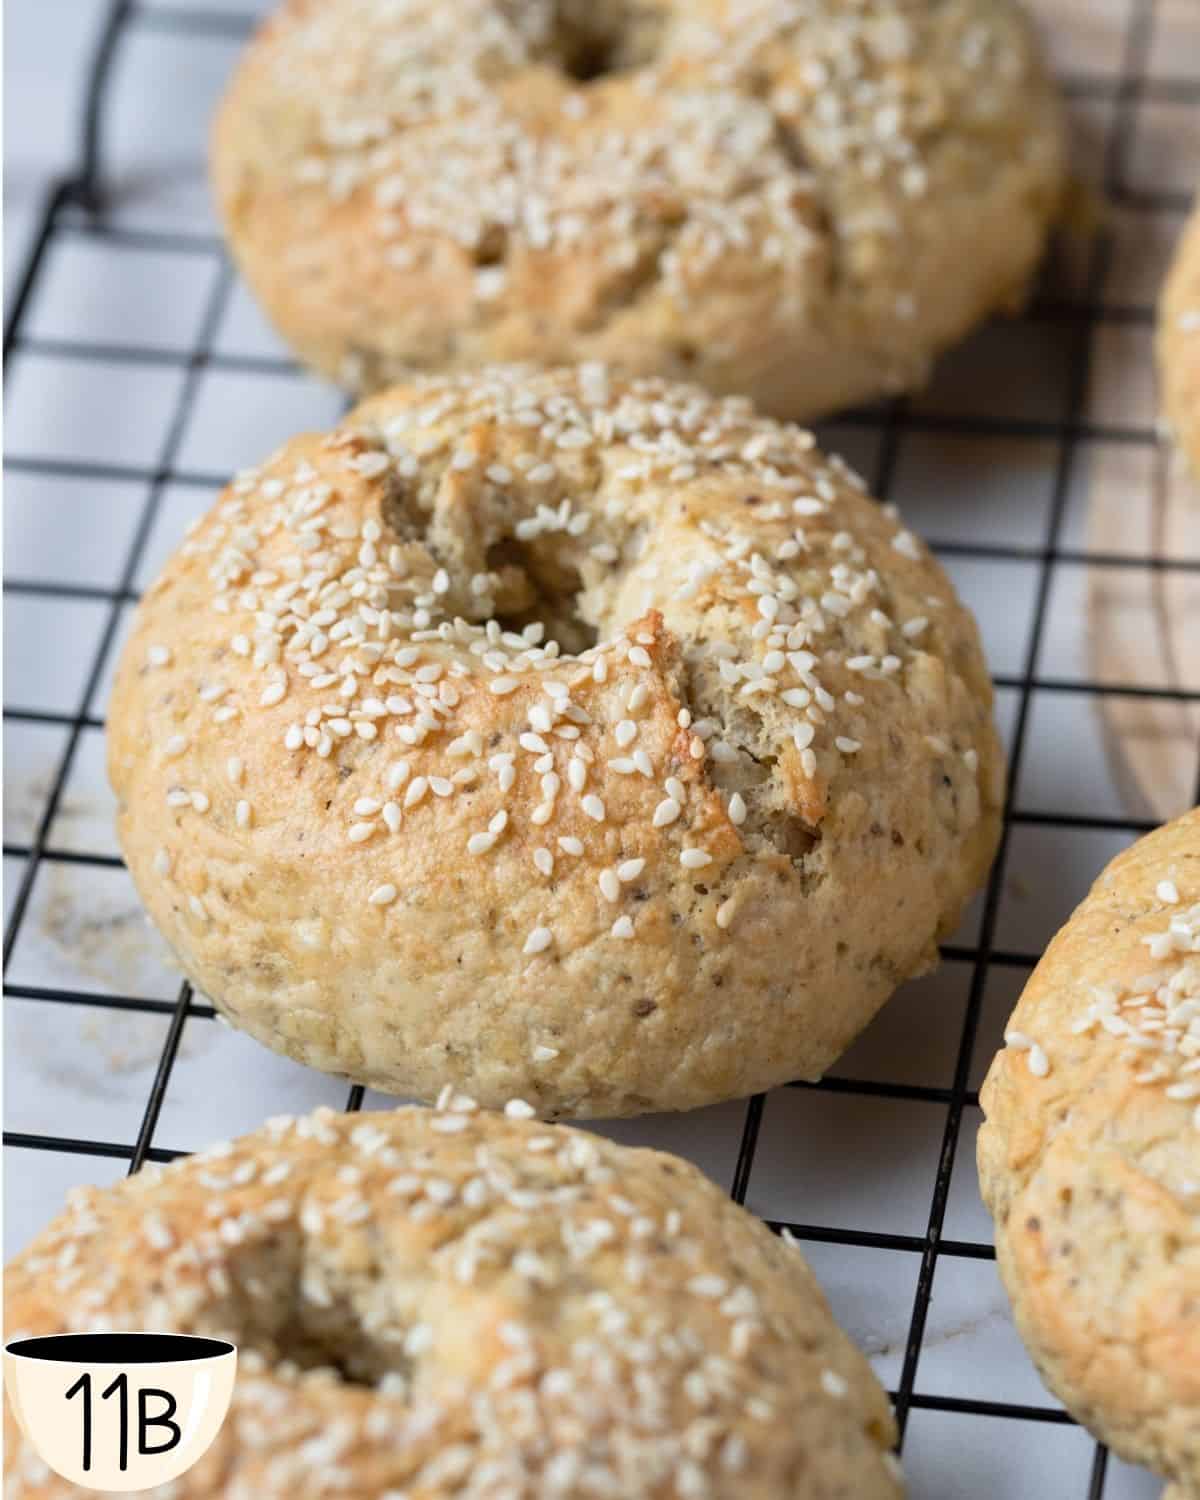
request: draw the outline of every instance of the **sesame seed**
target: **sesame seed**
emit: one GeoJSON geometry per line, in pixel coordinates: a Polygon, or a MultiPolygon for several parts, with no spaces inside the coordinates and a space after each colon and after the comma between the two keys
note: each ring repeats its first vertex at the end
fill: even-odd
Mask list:
{"type": "Polygon", "coordinates": [[[601,893],[609,902],[616,902],[620,897],[620,880],[615,870],[606,868],[599,875],[598,882],[601,893]]]}
{"type": "Polygon", "coordinates": [[[618,939],[631,939],[634,935],[634,929],[632,919],[626,915],[618,918],[613,924],[611,930],[611,936],[618,939]]]}
{"type": "Polygon", "coordinates": [[[536,1118],[537,1110],[527,1102],[518,1098],[508,1100],[504,1107],[504,1114],[511,1119],[520,1119],[524,1120],[536,1118]]]}
{"type": "Polygon", "coordinates": [[[376,906],[385,906],[394,902],[397,896],[397,890],[394,884],[384,883],[374,888],[368,898],[369,904],[376,906]]]}
{"type": "Polygon", "coordinates": [[[250,825],[252,816],[251,805],[247,800],[242,799],[236,803],[235,814],[236,823],[240,827],[247,827],[250,825]]]}
{"type": "Polygon", "coordinates": [[[375,822],[355,822],[349,829],[347,836],[349,841],[353,843],[360,843],[370,838],[377,828],[375,822]]]}
{"type": "Polygon", "coordinates": [[[646,861],[641,858],[634,858],[623,862],[618,866],[616,872],[618,880],[623,883],[628,883],[638,878],[644,869],[646,861]]]}
{"type": "Polygon", "coordinates": [[[740,793],[734,792],[730,798],[728,805],[728,814],[731,821],[737,826],[744,824],[747,816],[747,807],[743,797],[740,793]]]}
{"type": "Polygon", "coordinates": [[[1178,904],[1180,900],[1178,889],[1173,881],[1165,879],[1157,883],[1156,890],[1157,897],[1163,904],[1170,905],[1178,904]]]}
{"type": "Polygon", "coordinates": [[[550,947],[553,937],[551,930],[544,926],[537,926],[529,933],[523,948],[523,952],[528,955],[536,955],[550,947]]]}
{"type": "Polygon", "coordinates": [[[696,869],[701,868],[711,863],[712,857],[707,851],[692,847],[681,850],[680,862],[686,869],[696,869]]]}
{"type": "Polygon", "coordinates": [[[681,809],[678,801],[669,797],[659,802],[655,809],[652,821],[654,827],[659,828],[668,826],[676,821],[680,815],[681,809]]]}
{"type": "Polygon", "coordinates": [[[593,794],[589,794],[583,798],[581,805],[584,812],[587,816],[597,822],[604,822],[606,815],[605,805],[601,798],[593,794]]]}

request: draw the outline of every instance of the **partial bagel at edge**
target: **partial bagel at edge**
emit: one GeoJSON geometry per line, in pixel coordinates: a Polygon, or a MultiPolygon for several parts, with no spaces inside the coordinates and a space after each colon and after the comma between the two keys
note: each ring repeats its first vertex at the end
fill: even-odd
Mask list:
{"type": "Polygon", "coordinates": [[[216,197],[238,265],[276,327],[307,363],[358,390],[372,390],[420,371],[468,371],[494,361],[534,360],[546,365],[598,359],[632,373],[696,380],[715,391],[749,395],[764,412],[801,419],[924,383],[935,356],[991,314],[1020,306],[1058,206],[1066,166],[1061,111],[1026,17],[1012,0],[807,0],[461,0],[450,8],[433,0],[289,0],[250,45],[219,110],[211,154],[216,197]]]}
{"type": "MultiPolygon", "coordinates": [[[[169,1489],[177,1500],[557,1500],[836,1500],[899,1500],[903,1490],[888,1399],[865,1360],[838,1327],[806,1261],[683,1159],[619,1146],[582,1131],[479,1111],[459,1096],[442,1108],[290,1117],[162,1169],[150,1164],[112,1188],[73,1190],[66,1209],[4,1270],[6,1338],[117,1327],[217,1335],[238,1344],[240,1369],[229,1415],[210,1450],[169,1489]]],[[[81,1491],[51,1473],[24,1440],[5,1402],[5,1492],[22,1500],[76,1500],[81,1491]]]]}

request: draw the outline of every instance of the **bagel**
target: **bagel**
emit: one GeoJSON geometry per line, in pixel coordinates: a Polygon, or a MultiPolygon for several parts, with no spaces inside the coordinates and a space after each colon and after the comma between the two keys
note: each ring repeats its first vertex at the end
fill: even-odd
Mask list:
{"type": "Polygon", "coordinates": [[[1195,207],[1179,242],[1160,300],[1156,345],[1161,398],[1168,425],[1195,472],[1200,477],[1200,206],[1195,207]]]}
{"type": "Polygon", "coordinates": [[[109,758],[125,861],[150,912],[189,974],[233,1023],[301,1061],[403,1095],[430,1099],[447,1079],[490,1106],[520,1094],[546,1115],[604,1115],[693,1106],[824,1071],[905,976],[928,967],[989,862],[997,834],[1002,768],[977,630],[929,553],[803,432],[755,417],[747,403],[653,380],[623,381],[590,367],[547,373],[503,369],[469,378],[430,378],[367,401],[330,435],[304,435],[235,480],[146,594],[119,670],[109,713],[109,758]]]}
{"type": "MultiPolygon", "coordinates": [[[[115,1328],[216,1335],[239,1346],[239,1372],[230,1412],[211,1448],[170,1490],[176,1500],[325,1500],[333,1494],[369,1500],[579,1500],[896,1500],[902,1493],[889,1403],[866,1362],[839,1329],[805,1261],[682,1159],[621,1147],[576,1130],[474,1111],[470,1100],[453,1098],[445,1109],[277,1119],[255,1133],[165,1168],[147,1167],[111,1189],[75,1189],[66,1211],[5,1269],[5,1325],[7,1338],[115,1328]]],[[[80,1492],[48,1471],[23,1439],[5,1403],[5,1494],[24,1500],[63,1500],[80,1492]]]]}
{"type": "Polygon", "coordinates": [[[1017,1005],[980,1096],[986,1119],[977,1142],[982,1194],[996,1222],[997,1259],[1019,1330],[1046,1382],[1076,1417],[1121,1455],[1178,1482],[1178,1499],[1200,1496],[1200,815],[1198,808],[1149,835],[1114,859],[1050,946],[1017,1005]]]}
{"type": "Polygon", "coordinates": [[[235,74],[216,121],[211,161],[217,202],[238,265],[279,332],[311,366],[363,392],[422,371],[471,371],[485,363],[603,361],[636,374],[695,380],[716,391],[749,395],[766,412],[797,419],[922,383],[936,354],[990,314],[1018,304],[1040,256],[1065,173],[1061,112],[1024,17],[1011,0],[606,0],[458,0],[289,0],[264,27],[235,74]]]}

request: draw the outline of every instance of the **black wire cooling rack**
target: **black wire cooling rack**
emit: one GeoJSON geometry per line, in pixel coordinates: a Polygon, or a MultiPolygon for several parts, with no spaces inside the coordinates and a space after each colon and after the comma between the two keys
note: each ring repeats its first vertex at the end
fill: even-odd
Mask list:
{"type": "MultiPolygon", "coordinates": [[[[128,227],[112,213],[105,170],[104,135],[115,62],[128,40],[138,32],[237,38],[248,34],[255,18],[178,0],[168,7],[117,0],[109,12],[89,76],[77,168],[51,185],[4,330],[4,363],[29,352],[106,369],[118,364],[183,371],[158,456],[147,466],[104,464],[58,455],[8,453],[7,471],[100,485],[115,480],[143,486],[145,497],[115,588],[44,578],[9,582],[8,593],[94,601],[107,612],[73,713],[4,705],[6,723],[56,725],[66,736],[30,841],[3,845],[18,869],[4,941],[5,973],[29,911],[38,869],[56,863],[120,868],[116,855],[53,846],[50,835],[84,733],[103,726],[89,708],[118,638],[121,613],[137,597],[136,580],[167,486],[211,490],[227,476],[181,466],[181,445],[201,377],[214,367],[252,376],[295,370],[287,359],[226,355],[213,346],[236,279],[219,238],[191,232],[128,227]],[[208,257],[215,271],[195,342],[181,354],[133,344],[38,338],[26,332],[27,314],[56,245],[83,240],[117,257],[130,250],[208,257]]],[[[1048,676],[1038,668],[1056,568],[1073,565],[1200,574],[1200,557],[1098,553],[1067,546],[1064,523],[1080,445],[1097,442],[1154,451],[1160,440],[1153,428],[1088,421],[1087,396],[1097,328],[1116,325],[1151,328],[1151,305],[1109,304],[1103,295],[1114,252],[1112,233],[1103,230],[1090,241],[1080,293],[1072,297],[1042,295],[1025,316],[1054,325],[1068,364],[1065,407],[1057,419],[931,416],[905,400],[841,419],[879,435],[873,492],[887,499],[901,443],[912,433],[1046,440],[1055,448],[1052,497],[1040,545],[1015,546],[959,541],[934,547],[940,554],[986,565],[1019,561],[1037,570],[1021,670],[995,678],[1015,702],[1004,839],[984,897],[976,944],[943,948],[943,957],[970,967],[971,976],[950,1087],[934,1087],[836,1077],[792,1087],[930,1104],[946,1111],[925,1232],[915,1235],[797,1223],[786,1226],[802,1241],[902,1252],[920,1259],[902,1366],[893,1396],[902,1438],[911,1412],[922,1409],[1068,1425],[1069,1416],[1053,1405],[1026,1405],[926,1394],[916,1389],[916,1377],[938,1265],[944,1258],[995,1259],[991,1244],[943,1236],[964,1111],[979,1102],[969,1084],[986,983],[992,970],[1028,971],[1038,954],[1008,950],[997,943],[997,923],[1012,832],[1023,824],[1135,836],[1153,825],[1126,816],[1020,810],[1017,799],[1033,696],[1038,691],[1200,705],[1196,686],[1171,687],[1048,676]]],[[[1116,71],[1066,76],[1064,90],[1082,108],[1098,102],[1106,109],[1101,180],[1109,203],[1138,212],[1181,216],[1189,204],[1183,192],[1132,185],[1131,152],[1140,110],[1147,104],[1200,113],[1200,77],[1169,76],[1148,66],[1162,0],[1130,0],[1116,71]]],[[[65,1126],[62,1135],[5,1131],[4,1144],[22,1151],[68,1153],[127,1160],[130,1170],[180,1154],[155,1144],[156,1126],[187,1022],[211,1023],[215,1013],[183,981],[174,1002],[5,981],[5,997],[57,1006],[89,1006],[167,1016],[170,1022],[133,1142],[82,1138],[65,1126]]],[[[733,1198],[746,1200],[764,1113],[763,1095],[746,1104],[732,1184],[733,1198]]],[[[1089,1500],[1105,1495],[1108,1452],[1097,1444],[1086,1485],[1089,1500]]],[[[361,1108],[363,1089],[350,1088],[346,1108],[361,1108]]],[[[1194,799],[1200,802],[1200,752],[1194,799]]]]}

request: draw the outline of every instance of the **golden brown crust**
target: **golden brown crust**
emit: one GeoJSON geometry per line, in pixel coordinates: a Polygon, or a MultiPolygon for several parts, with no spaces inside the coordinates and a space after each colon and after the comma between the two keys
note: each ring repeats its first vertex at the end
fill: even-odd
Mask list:
{"type": "MultiPolygon", "coordinates": [[[[888,1401],[866,1362],[837,1327],[806,1263],[687,1163],[655,1152],[623,1148],[581,1132],[480,1113],[451,1098],[444,1109],[286,1120],[162,1170],[150,1167],[111,1190],[77,1189],[66,1212],[5,1270],[6,1338],[105,1327],[187,1332],[229,1338],[239,1345],[239,1375],[230,1414],[212,1449],[171,1490],[176,1500],[318,1500],[318,1496],[572,1500],[607,1494],[629,1500],[893,1500],[901,1494],[888,1401]]],[[[46,1471],[18,1433],[5,1404],[6,1494],[19,1500],[63,1500],[80,1492],[46,1471]]]]}
{"type": "Polygon", "coordinates": [[[978,1148],[982,1193],[996,1220],[997,1256],[1020,1331],[1045,1379],[1075,1415],[1126,1458],[1145,1463],[1180,1483],[1186,1495],[1200,1492],[1200,810],[1195,810],[1150,835],[1116,858],[1048,949],[1014,1011],[1005,1047],[994,1061],[980,1097],[987,1117],[978,1148]]]}
{"type": "Polygon", "coordinates": [[[431,1098],[448,1078],[488,1105],[526,1096],[545,1114],[600,1115],[692,1106],[824,1071],[903,978],[928,966],[993,854],[1002,767],[977,631],[934,559],[804,435],[687,387],[618,382],[595,369],[542,374],[502,371],[399,388],[359,408],[332,437],[304,436],[232,486],[147,593],[118,675],[108,725],[122,849],[144,900],[188,972],[238,1026],[306,1062],[398,1093],[431,1098]],[[575,655],[500,629],[496,618],[541,620],[575,655]]]}
{"type": "Polygon", "coordinates": [[[466,370],[497,360],[551,364],[593,359],[751,396],[767,412],[805,417],[922,382],[935,355],[986,316],[1016,305],[1038,260],[1064,175],[1059,109],[1020,9],[1004,0],[877,0],[850,10],[838,0],[795,8],[769,0],[607,0],[469,0],[449,12],[434,0],[288,1],[250,47],[223,102],[214,133],[213,172],[218,203],[241,268],[279,330],[313,366],[360,389],[375,389],[414,370],[466,370]]]}
{"type": "Polygon", "coordinates": [[[1161,395],[1165,416],[1176,439],[1196,473],[1200,476],[1200,206],[1195,208],[1185,228],[1163,290],[1159,311],[1157,349],[1161,395]]]}

